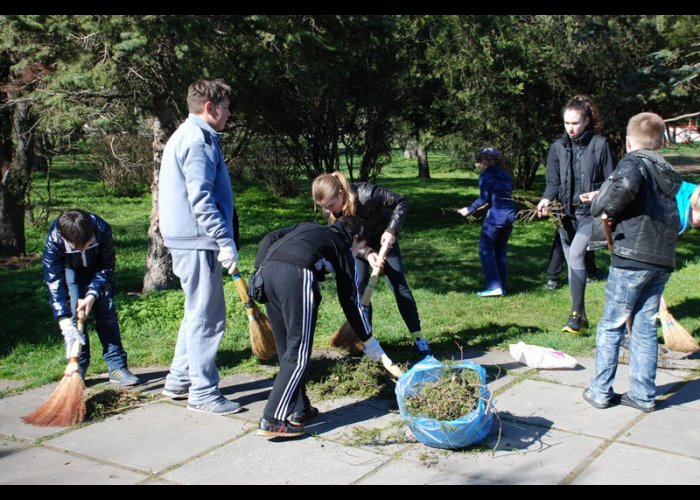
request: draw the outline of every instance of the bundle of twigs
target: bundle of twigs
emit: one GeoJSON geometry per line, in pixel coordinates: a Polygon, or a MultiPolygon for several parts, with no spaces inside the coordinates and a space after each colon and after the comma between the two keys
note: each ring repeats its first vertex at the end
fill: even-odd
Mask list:
{"type": "MultiPolygon", "coordinates": [[[[538,218],[537,207],[540,199],[534,200],[525,196],[513,195],[512,198],[515,202],[525,207],[524,209],[520,209],[516,215],[516,221],[531,222],[538,218]]],[[[546,217],[550,220],[554,222],[557,226],[561,226],[561,221],[564,214],[562,206],[560,202],[556,200],[552,200],[548,206],[546,217]]]]}
{"type": "Polygon", "coordinates": [[[406,399],[406,407],[411,416],[446,421],[452,421],[461,418],[477,409],[481,394],[482,383],[479,374],[475,370],[467,369],[456,370],[452,369],[444,371],[436,381],[423,384],[418,392],[406,399]]]}

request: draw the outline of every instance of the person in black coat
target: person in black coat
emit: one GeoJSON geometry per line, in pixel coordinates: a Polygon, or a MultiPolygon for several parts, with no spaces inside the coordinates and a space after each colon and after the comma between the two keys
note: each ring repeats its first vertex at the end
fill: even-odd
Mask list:
{"type": "MultiPolygon", "coordinates": [[[[389,246],[383,269],[387,280],[396,300],[399,311],[409,331],[414,334],[422,330],[416,302],[404,274],[402,257],[397,238],[402,227],[407,213],[408,205],[407,198],[399,194],[366,182],[350,183],[340,171],[329,174],[323,174],[315,178],[312,184],[312,196],[315,203],[322,208],[329,223],[342,216],[355,215],[363,221],[365,229],[366,248],[359,253],[356,262],[358,269],[360,294],[364,294],[372,268],[377,265],[377,252],[384,243],[389,246]]],[[[370,319],[372,313],[370,306],[370,319]]]]}
{"type": "Polygon", "coordinates": [[[585,310],[586,267],[585,260],[593,220],[590,210],[590,204],[597,191],[607,177],[614,169],[614,160],[607,140],[598,133],[602,128],[597,109],[591,99],[585,95],[577,95],[569,101],[563,109],[565,133],[551,145],[547,161],[546,188],[542,199],[536,208],[540,217],[547,215],[550,202],[556,199],[561,203],[564,214],[559,234],[568,266],[568,277],[572,303],[570,316],[562,331],[577,334],[587,331],[588,321],[585,310]]]}

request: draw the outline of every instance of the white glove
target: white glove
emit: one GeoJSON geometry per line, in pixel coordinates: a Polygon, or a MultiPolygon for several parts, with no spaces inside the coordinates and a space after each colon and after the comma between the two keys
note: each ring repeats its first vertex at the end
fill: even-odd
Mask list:
{"type": "Polygon", "coordinates": [[[66,348],[66,358],[69,359],[72,345],[77,340],[81,345],[85,345],[86,341],[85,337],[77,328],[73,323],[72,319],[68,318],[65,318],[59,321],[59,326],[63,335],[66,348]]]}
{"type": "Polygon", "coordinates": [[[376,362],[380,362],[383,356],[386,357],[386,355],[381,346],[374,336],[373,336],[364,343],[364,353],[371,359],[376,362]]]}
{"type": "Polygon", "coordinates": [[[221,263],[223,268],[227,270],[229,274],[233,274],[238,265],[238,258],[237,251],[235,246],[225,246],[221,247],[218,255],[217,260],[221,263]]]}

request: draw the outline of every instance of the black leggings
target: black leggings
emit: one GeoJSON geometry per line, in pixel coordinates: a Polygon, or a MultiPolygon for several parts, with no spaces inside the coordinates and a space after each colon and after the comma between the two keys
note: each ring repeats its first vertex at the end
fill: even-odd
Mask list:
{"type": "MultiPolygon", "coordinates": [[[[399,311],[410,333],[420,332],[421,326],[416,303],[405,277],[403,269],[401,254],[398,241],[395,241],[392,247],[387,253],[385,264],[383,270],[387,282],[395,297],[399,311]]],[[[355,259],[359,277],[359,291],[361,296],[363,295],[368,283],[371,272],[371,267],[365,260],[359,259],[355,259]]],[[[370,322],[372,317],[372,310],[370,305],[369,314],[370,322]]]]}

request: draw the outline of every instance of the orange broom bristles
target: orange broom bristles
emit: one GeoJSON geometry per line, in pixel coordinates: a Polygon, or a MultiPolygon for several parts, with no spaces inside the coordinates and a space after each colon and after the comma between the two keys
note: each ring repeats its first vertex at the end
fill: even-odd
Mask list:
{"type": "MultiPolygon", "coordinates": [[[[21,417],[25,423],[41,426],[67,426],[81,423],[84,419],[86,412],[86,407],[83,397],[83,392],[85,385],[78,371],[78,361],[80,357],[81,345],[77,339],[70,348],[69,361],[64,371],[64,376],[47,400],[34,411],[28,415],[21,417]]],[[[78,316],[77,327],[82,333],[84,320],[82,312],[78,316]]]]}
{"type": "Polygon", "coordinates": [[[686,352],[694,352],[700,350],[700,346],[696,340],[691,336],[689,332],[678,323],[666,307],[663,301],[659,313],[659,318],[661,322],[664,342],[667,348],[673,351],[686,352]]]}
{"type": "Polygon", "coordinates": [[[276,347],[273,334],[267,316],[263,314],[249,295],[247,284],[236,267],[232,275],[236,289],[245,307],[249,322],[249,334],[251,345],[251,350],[255,356],[264,361],[270,359],[276,352],[276,347]]]}
{"type": "Polygon", "coordinates": [[[83,397],[84,383],[78,372],[76,371],[69,375],[65,375],[61,381],[46,401],[30,414],[22,417],[22,420],[26,423],[39,426],[67,426],[79,424],[83,421],[86,413],[86,406],[83,397]]]}
{"type": "Polygon", "coordinates": [[[267,317],[254,305],[252,309],[247,309],[249,321],[249,333],[252,351],[255,356],[264,361],[270,359],[276,352],[276,347],[273,334],[267,317]]]}

